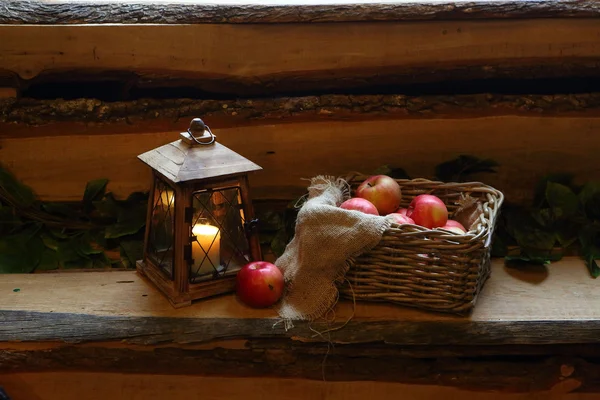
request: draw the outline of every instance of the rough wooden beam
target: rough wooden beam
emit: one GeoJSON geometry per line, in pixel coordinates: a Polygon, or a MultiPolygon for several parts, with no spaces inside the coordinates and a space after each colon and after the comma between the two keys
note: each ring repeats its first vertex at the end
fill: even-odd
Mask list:
{"type": "Polygon", "coordinates": [[[349,79],[355,77],[366,77],[377,73],[405,75],[417,70],[423,77],[426,70],[455,71],[468,67],[476,70],[499,66],[504,69],[564,63],[571,64],[597,63],[600,58],[600,45],[596,39],[600,33],[598,19],[574,19],[469,21],[400,22],[390,23],[337,23],[281,25],[275,24],[223,25],[216,24],[180,25],[0,25],[0,68],[17,74],[26,80],[51,72],[96,71],[138,72],[144,74],[234,82],[239,85],[263,86],[288,80],[295,81],[349,79]]]}
{"type": "MultiPolygon", "coordinates": [[[[5,85],[19,88],[25,93],[51,98],[52,94],[43,89],[52,85],[55,97],[73,96],[72,91],[79,93],[78,98],[108,96],[110,101],[144,97],[169,98],[181,97],[206,98],[217,95],[221,97],[267,97],[299,95],[314,93],[367,93],[410,90],[413,94],[424,90],[430,93],[447,93],[450,89],[455,93],[506,90],[510,85],[521,94],[529,89],[533,93],[540,91],[548,93],[548,87],[555,87],[557,91],[563,91],[565,87],[574,87],[574,91],[591,90],[589,80],[586,86],[581,85],[584,79],[597,80],[600,76],[600,57],[570,58],[535,60],[530,59],[512,60],[509,64],[490,62],[473,65],[440,64],[423,66],[401,65],[394,67],[359,67],[342,73],[316,70],[294,74],[273,74],[257,80],[231,76],[225,77],[208,76],[200,72],[189,71],[184,73],[169,71],[165,73],[136,70],[127,71],[78,69],[66,72],[48,71],[31,79],[13,79],[5,85]]],[[[2,72],[0,72],[0,85],[2,82],[2,72]]]]}
{"type": "Polygon", "coordinates": [[[395,355],[397,347],[372,345],[362,349],[346,345],[337,345],[331,349],[326,346],[295,346],[290,341],[283,347],[232,349],[223,348],[205,349],[193,349],[174,347],[149,347],[115,346],[110,344],[89,346],[71,345],[49,348],[34,348],[30,350],[0,349],[0,373],[68,371],[135,373],[152,374],[217,376],[235,378],[245,377],[262,378],[301,378],[310,380],[391,382],[411,384],[447,386],[472,390],[493,391],[508,393],[540,392],[550,390],[566,378],[578,383],[570,389],[581,393],[590,392],[600,392],[600,366],[595,359],[587,359],[580,357],[557,357],[547,354],[534,356],[490,357],[439,357],[415,358],[395,355]],[[368,348],[372,348],[375,352],[369,353],[368,348]]]}
{"type": "Polygon", "coordinates": [[[505,268],[502,260],[493,260],[492,273],[471,316],[460,316],[428,312],[393,305],[359,302],[353,314],[352,301],[342,301],[337,305],[334,327],[342,324],[353,315],[346,326],[322,336],[314,333],[332,326],[319,320],[311,324],[297,320],[294,328],[286,331],[273,309],[251,309],[238,302],[234,295],[204,300],[184,309],[173,309],[160,292],[134,272],[65,274],[6,275],[0,282],[0,342],[98,342],[115,341],[144,345],[195,344],[234,339],[251,340],[263,338],[293,339],[305,342],[345,344],[378,343],[401,345],[469,346],[535,344],[600,344],[600,313],[599,300],[593,296],[597,289],[597,282],[590,278],[583,262],[577,258],[566,258],[546,270],[522,271],[505,268]],[[577,290],[579,297],[570,296],[571,290],[577,290]],[[48,296],[52,296],[53,303],[47,302],[48,296]]]}
{"type": "MultiPolygon", "coordinates": [[[[600,174],[597,153],[600,148],[600,136],[594,134],[600,127],[600,119],[590,111],[590,116],[565,113],[554,116],[526,116],[516,115],[480,116],[476,107],[471,117],[443,118],[432,112],[430,118],[414,118],[324,119],[305,121],[284,118],[278,121],[266,120],[234,126],[225,120],[201,115],[217,135],[221,143],[261,166],[263,170],[250,176],[253,199],[294,199],[306,193],[306,179],[319,174],[344,175],[351,171],[372,171],[384,165],[405,168],[412,177],[432,177],[435,165],[463,154],[492,159],[500,164],[497,174],[484,174],[472,177],[502,190],[509,201],[526,202],[532,198],[535,185],[542,176],[551,172],[570,172],[581,182],[597,178],[600,174]]],[[[132,191],[149,190],[150,170],[137,159],[137,155],[179,138],[179,133],[188,127],[191,115],[177,120],[159,119],[155,127],[152,122],[113,123],[109,124],[61,123],[36,126],[4,123],[1,130],[6,137],[0,138],[0,160],[44,200],[80,200],[87,182],[93,179],[106,178],[110,180],[108,189],[119,197],[127,197],[132,191]]]]}
{"type": "Polygon", "coordinates": [[[327,381],[307,380],[300,378],[253,378],[209,377],[181,375],[124,374],[105,372],[99,373],[69,371],[62,372],[22,373],[6,374],[0,375],[0,383],[13,399],[80,400],[84,392],[86,400],[127,399],[185,399],[189,398],[224,399],[264,400],[268,398],[291,400],[322,399],[333,400],[362,400],[368,398],[383,400],[395,400],[399,397],[410,399],[429,399],[433,398],[481,400],[532,399],[557,400],[598,400],[600,395],[596,394],[572,393],[581,383],[575,379],[566,378],[548,390],[540,392],[511,395],[496,391],[476,391],[448,386],[416,385],[387,382],[351,381],[327,381]]]}
{"type": "MultiPolygon", "coordinates": [[[[306,323],[297,323],[296,329],[285,332],[282,324],[276,325],[277,319],[192,318],[160,317],[110,316],[63,313],[48,313],[25,311],[1,311],[0,342],[23,341],[53,341],[78,342],[111,341],[116,340],[134,344],[153,345],[164,343],[205,343],[213,340],[234,339],[251,339],[273,337],[303,338],[307,340],[322,341],[325,337],[319,337],[306,323]]],[[[330,336],[334,343],[359,343],[380,342],[405,345],[422,345],[428,343],[439,345],[490,345],[529,344],[534,345],[558,343],[599,343],[600,320],[587,321],[575,320],[554,321],[550,320],[518,321],[469,321],[462,319],[434,321],[352,320],[341,330],[330,336]]]]}
{"type": "Polygon", "coordinates": [[[95,99],[55,100],[24,99],[0,102],[0,123],[19,124],[19,127],[4,126],[0,133],[0,138],[30,136],[20,127],[44,125],[59,122],[66,122],[94,124],[105,123],[141,123],[185,120],[199,116],[208,118],[221,127],[248,125],[271,122],[292,122],[330,120],[365,120],[379,118],[432,118],[437,117],[464,118],[476,113],[478,117],[502,115],[541,116],[572,115],[600,116],[600,93],[561,94],[551,95],[507,95],[482,93],[473,95],[406,96],[401,94],[379,95],[323,95],[317,96],[216,100],[170,99],[146,99],[116,102],[106,102],[95,99]]]}
{"type": "Polygon", "coordinates": [[[384,4],[357,3],[341,1],[331,5],[276,5],[236,5],[208,3],[201,1],[172,4],[140,0],[134,3],[111,0],[99,2],[21,0],[5,2],[0,6],[0,24],[56,24],[145,23],[168,24],[221,23],[285,23],[308,22],[373,21],[399,21],[477,19],[555,18],[567,18],[596,17],[600,15],[600,8],[597,2],[593,0],[480,1],[454,1],[436,2],[427,0],[408,2],[402,1],[384,4]]]}
{"type": "Polygon", "coordinates": [[[359,302],[353,312],[351,302],[343,301],[337,305],[334,326],[339,326],[354,314],[348,325],[321,336],[313,333],[331,326],[318,321],[311,325],[298,321],[295,327],[286,332],[278,322],[274,311],[247,308],[230,295],[204,300],[184,309],[173,309],[159,293],[133,272],[74,274],[7,275],[0,283],[0,375],[56,371],[105,372],[240,377],[302,378],[312,380],[393,382],[447,386],[478,390],[512,392],[565,391],[600,392],[600,366],[597,361],[600,353],[600,314],[596,295],[597,283],[588,275],[581,260],[569,258],[554,264],[545,271],[511,270],[494,259],[492,274],[472,315],[464,317],[422,312],[404,307],[359,302]]]}

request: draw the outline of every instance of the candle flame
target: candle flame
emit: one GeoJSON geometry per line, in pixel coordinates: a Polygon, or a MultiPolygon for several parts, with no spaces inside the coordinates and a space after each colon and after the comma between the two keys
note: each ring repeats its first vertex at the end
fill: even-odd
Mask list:
{"type": "Polygon", "coordinates": [[[218,234],[220,230],[216,227],[208,224],[195,224],[192,230],[192,233],[197,236],[201,235],[204,236],[210,236],[210,235],[214,236],[218,234]]]}

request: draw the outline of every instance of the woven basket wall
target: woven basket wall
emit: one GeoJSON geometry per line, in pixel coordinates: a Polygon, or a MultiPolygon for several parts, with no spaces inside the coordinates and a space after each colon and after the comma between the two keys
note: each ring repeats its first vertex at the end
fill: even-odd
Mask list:
{"type": "MultiPolygon", "coordinates": [[[[394,225],[384,233],[379,245],[357,258],[346,275],[347,281],[340,288],[340,295],[358,300],[388,302],[435,311],[464,314],[474,307],[477,297],[490,273],[490,259],[491,241],[496,221],[504,196],[500,191],[478,182],[460,183],[445,183],[421,179],[409,180],[397,179],[402,191],[402,207],[407,207],[414,197],[420,194],[434,194],[444,201],[449,211],[449,218],[454,219],[459,200],[469,196],[479,201],[480,210],[473,214],[468,234],[458,234],[438,229],[432,230],[414,225],[394,225]]],[[[347,178],[353,191],[368,175],[353,174],[347,178]]]]}

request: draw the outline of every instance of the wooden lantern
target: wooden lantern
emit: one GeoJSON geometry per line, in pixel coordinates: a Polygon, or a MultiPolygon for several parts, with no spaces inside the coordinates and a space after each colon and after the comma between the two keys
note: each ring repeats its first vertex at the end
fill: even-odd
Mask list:
{"type": "Polygon", "coordinates": [[[234,291],[236,272],[248,262],[262,259],[247,177],[249,172],[259,170],[259,166],[217,142],[216,137],[200,118],[195,118],[178,140],[139,155],[140,159],[153,169],[153,182],[150,194],[145,237],[143,259],[137,262],[137,270],[157,286],[166,296],[175,308],[190,305],[192,300],[234,291]]]}

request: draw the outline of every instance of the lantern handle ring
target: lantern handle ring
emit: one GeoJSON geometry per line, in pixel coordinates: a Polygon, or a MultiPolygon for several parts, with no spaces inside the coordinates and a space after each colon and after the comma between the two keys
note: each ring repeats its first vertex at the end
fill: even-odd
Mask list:
{"type": "Polygon", "coordinates": [[[194,142],[201,145],[209,145],[215,143],[215,136],[207,125],[199,118],[194,118],[191,122],[189,127],[187,131],[194,142]],[[203,142],[197,139],[194,135],[193,131],[201,131],[203,137],[207,130],[210,135],[210,141],[206,142],[203,142]]]}

